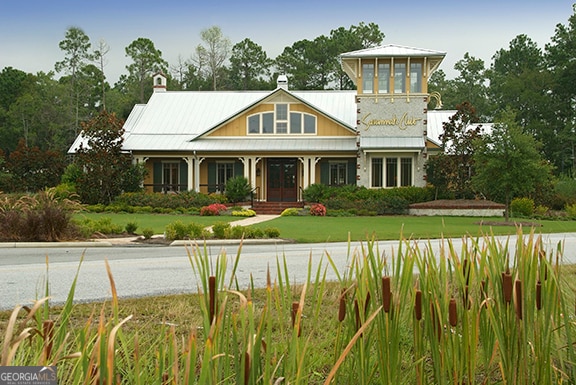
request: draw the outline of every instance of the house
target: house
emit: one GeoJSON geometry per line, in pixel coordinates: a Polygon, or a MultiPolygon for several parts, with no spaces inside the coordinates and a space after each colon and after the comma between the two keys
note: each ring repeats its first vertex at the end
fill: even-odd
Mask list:
{"type": "Polygon", "coordinates": [[[443,124],[453,112],[427,110],[429,99],[440,96],[428,94],[427,81],[445,57],[444,52],[392,45],[341,54],[342,67],[358,88],[354,91],[291,91],[286,76],[279,76],[276,90],[271,91],[213,92],[170,91],[166,89],[166,77],[160,73],[154,75],[154,92],[147,104],[135,106],[125,123],[124,150],[131,152],[135,161],[144,164],[148,172],[144,185],[147,190],[159,192],[193,190],[204,193],[221,192],[228,178],[240,175],[246,177],[253,188],[256,201],[275,202],[301,202],[303,190],[312,184],[342,185],[353,184],[374,188],[426,185],[424,167],[427,157],[440,149],[438,139],[443,124]]]}

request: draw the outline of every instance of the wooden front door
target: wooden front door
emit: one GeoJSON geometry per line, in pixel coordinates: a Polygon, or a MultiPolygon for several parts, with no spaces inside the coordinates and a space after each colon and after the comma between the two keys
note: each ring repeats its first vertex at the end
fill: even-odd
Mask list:
{"type": "Polygon", "coordinates": [[[297,202],[297,159],[269,159],[267,163],[267,201],[284,202],[297,202]]]}

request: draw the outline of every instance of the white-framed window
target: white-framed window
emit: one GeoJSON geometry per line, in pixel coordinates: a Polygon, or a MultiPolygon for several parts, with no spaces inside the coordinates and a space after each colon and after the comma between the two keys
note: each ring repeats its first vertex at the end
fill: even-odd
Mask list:
{"type": "Polygon", "coordinates": [[[394,93],[406,93],[406,63],[394,63],[394,93]]]}
{"type": "Polygon", "coordinates": [[[375,157],[371,159],[371,187],[375,188],[388,187],[392,187],[413,186],[413,157],[391,157],[375,157]]]}
{"type": "Polygon", "coordinates": [[[379,63],[378,66],[378,92],[382,94],[387,93],[389,93],[390,81],[390,64],[388,63],[379,63]]]}
{"type": "Polygon", "coordinates": [[[234,177],[234,162],[230,161],[230,162],[226,161],[216,162],[216,182],[219,191],[223,191],[225,186],[227,182],[230,178],[234,177]]]}
{"type": "Polygon", "coordinates": [[[329,177],[330,185],[336,186],[343,185],[347,184],[347,166],[348,166],[347,162],[339,161],[329,161],[329,177]]]}
{"type": "Polygon", "coordinates": [[[422,63],[411,63],[410,66],[410,92],[415,93],[421,93],[422,91],[422,63]]]}
{"type": "Polygon", "coordinates": [[[247,131],[248,135],[300,135],[304,134],[309,135],[315,135],[317,130],[317,118],[313,115],[297,111],[290,111],[290,104],[282,103],[274,105],[274,112],[266,112],[254,114],[247,117],[247,131]]]}
{"type": "Polygon", "coordinates": [[[179,162],[162,162],[162,176],[163,188],[164,192],[175,191],[179,191],[180,177],[180,166],[179,162]]]}
{"type": "Polygon", "coordinates": [[[368,63],[364,63],[362,66],[362,92],[365,94],[369,94],[373,93],[374,83],[374,64],[368,63]]]}

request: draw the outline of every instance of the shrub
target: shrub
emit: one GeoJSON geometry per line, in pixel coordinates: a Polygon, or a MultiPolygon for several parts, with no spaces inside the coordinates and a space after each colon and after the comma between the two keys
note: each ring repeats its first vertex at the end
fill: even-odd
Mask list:
{"type": "Polygon", "coordinates": [[[142,235],[143,235],[145,239],[151,239],[154,234],[154,231],[150,228],[146,228],[142,230],[142,235]]]}
{"type": "Polygon", "coordinates": [[[251,192],[252,188],[248,181],[248,179],[242,176],[238,176],[229,179],[225,186],[225,195],[228,201],[235,203],[245,201],[251,192]]]}
{"type": "Polygon", "coordinates": [[[534,201],[530,198],[516,198],[512,200],[510,206],[510,210],[513,216],[531,218],[534,214],[534,207],[535,209],[534,201]]]}
{"type": "Polygon", "coordinates": [[[138,224],[135,222],[131,222],[133,221],[129,222],[125,225],[125,229],[128,234],[135,234],[136,231],[138,227],[138,224]]]}
{"type": "Polygon", "coordinates": [[[326,208],[324,205],[320,204],[315,204],[310,207],[310,215],[317,216],[325,216],[326,214],[326,208]]]}
{"type": "Polygon", "coordinates": [[[208,206],[202,207],[200,211],[200,215],[203,216],[219,216],[222,211],[226,211],[227,209],[228,208],[224,205],[219,203],[215,203],[208,206]]]}
{"type": "Polygon", "coordinates": [[[266,237],[269,238],[278,238],[280,237],[280,233],[279,229],[275,228],[265,228],[264,231],[266,237]]]}
{"type": "Polygon", "coordinates": [[[113,224],[111,217],[102,217],[96,220],[88,218],[83,219],[79,224],[82,228],[83,227],[88,234],[100,233],[103,234],[121,234],[124,230],[122,226],[117,224],[113,224]]]}
{"type": "Polygon", "coordinates": [[[312,184],[305,189],[304,189],[303,193],[303,197],[306,202],[321,202],[325,200],[328,196],[328,192],[331,187],[321,184],[312,184]]]}
{"type": "Polygon", "coordinates": [[[256,216],[256,212],[254,210],[248,209],[241,209],[243,210],[238,210],[232,211],[232,216],[247,217],[251,217],[256,216]]]}
{"type": "Polygon", "coordinates": [[[232,226],[230,229],[230,238],[233,239],[241,239],[244,237],[245,229],[243,226],[237,225],[236,226],[232,226]]]}
{"type": "Polygon", "coordinates": [[[300,211],[298,208],[287,208],[282,211],[281,216],[298,216],[300,211]]]}
{"type": "Polygon", "coordinates": [[[576,218],[576,203],[568,205],[565,206],[565,208],[566,214],[571,218],[576,218]]]}
{"type": "Polygon", "coordinates": [[[543,217],[549,214],[550,209],[549,208],[549,207],[542,205],[538,205],[535,209],[534,214],[539,217],[543,217]]]}
{"type": "Polygon", "coordinates": [[[231,225],[229,223],[223,222],[217,222],[219,223],[215,223],[212,227],[212,231],[215,238],[220,239],[225,239],[229,238],[231,225]]]}

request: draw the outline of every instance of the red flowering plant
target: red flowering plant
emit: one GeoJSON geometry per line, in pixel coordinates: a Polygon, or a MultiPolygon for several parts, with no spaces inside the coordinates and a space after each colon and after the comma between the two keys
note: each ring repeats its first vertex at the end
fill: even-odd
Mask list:
{"type": "Polygon", "coordinates": [[[326,208],[324,205],[320,204],[315,204],[310,207],[310,215],[315,216],[325,216],[326,214],[326,208]]]}
{"type": "Polygon", "coordinates": [[[228,207],[223,204],[218,203],[214,203],[207,206],[202,207],[200,211],[200,215],[203,216],[219,216],[222,211],[226,211],[228,207]]]}

